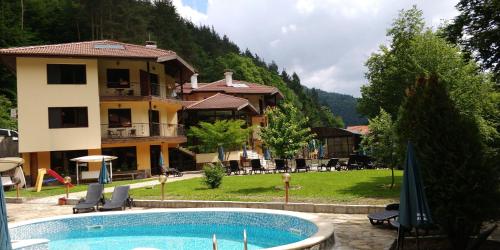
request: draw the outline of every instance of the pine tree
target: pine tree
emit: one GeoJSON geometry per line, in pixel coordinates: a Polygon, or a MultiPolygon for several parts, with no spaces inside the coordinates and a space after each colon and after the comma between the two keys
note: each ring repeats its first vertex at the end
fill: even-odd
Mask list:
{"type": "Polygon", "coordinates": [[[459,112],[446,90],[445,83],[439,82],[435,76],[429,79],[420,78],[417,83],[406,91],[407,96],[400,110],[397,125],[397,133],[402,146],[408,141],[414,143],[418,160],[421,167],[424,185],[433,217],[448,235],[455,249],[465,249],[469,236],[474,234],[483,221],[498,215],[499,188],[497,164],[499,158],[487,152],[481,140],[479,130],[473,118],[466,116],[459,112]]]}

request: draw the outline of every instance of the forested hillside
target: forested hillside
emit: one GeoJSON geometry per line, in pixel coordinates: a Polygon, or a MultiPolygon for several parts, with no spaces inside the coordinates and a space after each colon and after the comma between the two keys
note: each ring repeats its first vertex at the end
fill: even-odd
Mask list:
{"type": "Polygon", "coordinates": [[[318,94],[319,100],[321,104],[326,105],[331,108],[334,114],[341,116],[346,126],[355,125],[363,125],[368,124],[367,118],[358,113],[356,109],[357,105],[357,99],[352,96],[343,94],[335,93],[328,92],[320,90],[316,90],[318,94]]]}
{"type": "MultiPolygon", "coordinates": [[[[236,79],[276,86],[285,96],[287,100],[297,107],[310,118],[310,126],[343,126],[342,119],[333,115],[330,107],[321,105],[317,94],[302,86],[297,73],[279,72],[279,67],[273,62],[268,64],[257,55],[247,50],[243,51],[226,36],[219,35],[212,27],[196,26],[180,17],[170,1],[106,0],[89,0],[85,1],[67,0],[27,0],[23,1],[0,1],[0,47],[7,47],[70,42],[103,39],[109,39],[138,44],[143,44],[147,40],[157,40],[158,47],[175,51],[194,66],[200,72],[199,81],[213,81],[223,78],[223,69],[234,69],[236,79]]],[[[0,94],[15,103],[15,77],[0,65],[0,94]]]]}

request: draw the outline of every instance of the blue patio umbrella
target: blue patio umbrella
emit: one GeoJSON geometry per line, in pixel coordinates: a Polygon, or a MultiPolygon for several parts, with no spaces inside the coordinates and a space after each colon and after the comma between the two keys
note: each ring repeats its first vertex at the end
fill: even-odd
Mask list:
{"type": "MultiPolygon", "coordinates": [[[[10,250],[12,249],[9,232],[8,229],[8,222],[6,210],[5,195],[3,189],[4,188],[0,188],[0,249],[10,250]]],[[[0,177],[0,187],[3,187],[2,183],[0,177]]]]}
{"type": "Polygon", "coordinates": [[[264,151],[264,158],[265,160],[269,160],[271,159],[271,155],[269,149],[266,147],[264,151]]]}
{"type": "Polygon", "coordinates": [[[103,158],[100,171],[98,181],[99,184],[106,184],[110,182],[110,180],[106,166],[104,159],[103,158]]]}
{"type": "Polygon", "coordinates": [[[242,157],[246,159],[248,156],[247,151],[246,144],[244,144],[243,147],[242,157]]]}
{"type": "MultiPolygon", "coordinates": [[[[432,224],[432,219],[426,196],[420,171],[412,143],[408,142],[406,158],[404,165],[403,181],[400,196],[399,217],[398,219],[400,226],[407,229],[424,227],[432,224]]],[[[405,235],[400,234],[405,231],[400,229],[399,231],[398,238],[405,235]]],[[[417,242],[417,248],[418,246],[418,240],[417,242]]]]}
{"type": "Polygon", "coordinates": [[[224,150],[222,146],[219,146],[218,151],[218,157],[220,161],[224,161],[224,150]]]}
{"type": "Polygon", "coordinates": [[[324,151],[323,146],[320,142],[318,152],[318,158],[322,159],[323,157],[324,159],[324,151]]]}
{"type": "Polygon", "coordinates": [[[164,161],[163,155],[164,154],[160,153],[159,164],[161,168],[163,174],[164,173],[165,173],[167,169],[166,169],[164,161]]]}

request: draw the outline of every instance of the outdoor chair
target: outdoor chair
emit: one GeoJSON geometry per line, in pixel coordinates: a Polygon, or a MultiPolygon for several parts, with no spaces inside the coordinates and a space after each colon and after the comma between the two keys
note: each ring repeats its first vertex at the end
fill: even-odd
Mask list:
{"type": "Polygon", "coordinates": [[[15,184],[12,180],[10,176],[3,176],[1,177],[2,183],[2,187],[3,185],[4,190],[11,190],[15,185],[15,184]]]}
{"type": "Polygon", "coordinates": [[[282,171],[287,172],[289,171],[289,167],[287,167],[285,163],[286,163],[284,159],[275,159],[275,172],[279,172],[282,171]]]}
{"type": "Polygon", "coordinates": [[[176,168],[170,167],[166,170],[165,174],[167,177],[171,175],[175,177],[179,177],[183,176],[183,173],[176,168]]]}
{"type": "Polygon", "coordinates": [[[240,170],[241,171],[244,169],[240,168],[239,163],[237,160],[230,160],[229,163],[228,175],[230,175],[232,173],[236,174],[240,174],[240,170]]]}
{"type": "Polygon", "coordinates": [[[77,205],[73,207],[73,212],[74,214],[78,213],[82,211],[95,211],[99,208],[99,204],[103,204],[103,193],[104,187],[102,184],[96,183],[90,183],[87,190],[86,198],[78,203],[77,205]]]}
{"type": "Polygon", "coordinates": [[[331,171],[332,169],[332,168],[338,171],[340,170],[340,166],[338,166],[339,160],[338,158],[332,158],[328,161],[327,165],[324,165],[324,164],[319,167],[319,169],[325,168],[325,170],[331,171]]]}
{"type": "Polygon", "coordinates": [[[295,159],[296,163],[296,165],[295,172],[299,172],[299,170],[305,170],[306,172],[310,170],[310,166],[307,166],[306,161],[305,159],[301,158],[297,159],[295,159]]]}
{"type": "Polygon", "coordinates": [[[396,225],[391,222],[395,222],[395,220],[399,215],[399,204],[391,204],[387,205],[384,211],[369,214],[368,217],[369,220],[372,225],[380,225],[384,223],[386,221],[391,225],[394,227],[396,225]]]}
{"type": "Polygon", "coordinates": [[[251,159],[251,172],[252,174],[256,172],[257,171],[259,171],[259,173],[262,173],[266,171],[266,170],[261,164],[260,159],[251,159]]]}
{"type": "Polygon", "coordinates": [[[118,186],[114,188],[114,189],[111,200],[106,200],[103,205],[100,209],[101,211],[118,210],[118,209],[123,210],[128,206],[130,209],[132,206],[133,200],[130,198],[129,193],[130,186],[118,186]]]}

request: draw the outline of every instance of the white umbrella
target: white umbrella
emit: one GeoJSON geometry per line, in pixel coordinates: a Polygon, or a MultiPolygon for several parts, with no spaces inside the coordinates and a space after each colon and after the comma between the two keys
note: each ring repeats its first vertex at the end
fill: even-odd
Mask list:
{"type": "Polygon", "coordinates": [[[24,163],[24,159],[17,157],[6,157],[4,158],[0,158],[0,172],[4,172],[15,168],[22,165],[24,163]]]}
{"type": "Polygon", "coordinates": [[[76,163],[77,184],[79,184],[79,163],[83,163],[98,162],[106,161],[110,162],[110,178],[112,181],[112,163],[111,161],[118,158],[119,157],[114,156],[98,155],[90,155],[88,156],[84,156],[71,159],[71,161],[75,161],[76,163]]]}

